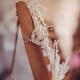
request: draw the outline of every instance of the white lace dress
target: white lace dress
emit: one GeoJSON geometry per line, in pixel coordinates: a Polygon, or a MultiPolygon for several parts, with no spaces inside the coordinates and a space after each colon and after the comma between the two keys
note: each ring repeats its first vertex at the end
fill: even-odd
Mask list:
{"type": "Polygon", "coordinates": [[[52,80],[63,80],[65,76],[66,73],[68,72],[69,68],[68,64],[69,58],[65,59],[67,60],[61,64],[60,63],[60,58],[58,54],[58,50],[59,52],[58,47],[58,41],[56,40],[54,40],[54,45],[53,43],[54,47],[53,49],[52,46],[52,42],[49,37],[48,31],[48,27],[49,27],[44,21],[43,17],[42,17],[40,12],[38,8],[40,5],[44,10],[45,8],[39,4],[34,0],[31,2],[29,0],[25,3],[27,4],[31,14],[34,24],[34,30],[32,32],[31,38],[29,40],[33,43],[37,44],[38,45],[42,48],[42,52],[47,54],[48,57],[50,61],[50,64],[52,72],[52,80]]]}

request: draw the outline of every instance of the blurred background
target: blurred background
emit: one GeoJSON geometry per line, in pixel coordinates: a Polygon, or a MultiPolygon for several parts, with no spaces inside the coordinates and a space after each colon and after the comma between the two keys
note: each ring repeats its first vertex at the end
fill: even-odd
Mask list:
{"type": "MultiPolygon", "coordinates": [[[[15,40],[15,37],[17,26],[16,27],[17,21],[16,10],[15,6],[16,2],[20,1],[18,0],[0,0],[0,75],[2,71],[5,67],[9,68],[11,64],[13,53],[15,40]]],[[[24,45],[23,43],[22,34],[21,36],[21,31],[19,28],[18,41],[17,47],[16,51],[17,49],[16,53],[16,57],[13,73],[12,75],[15,79],[14,80],[33,80],[33,76],[31,70],[28,59],[27,58],[24,45]]],[[[12,80],[13,79],[8,78],[7,80],[10,80],[8,79],[12,80]]]]}
{"type": "MultiPolygon", "coordinates": [[[[6,68],[10,68],[13,55],[15,41],[15,37],[17,28],[17,23],[18,17],[17,17],[15,4],[19,1],[21,0],[0,0],[0,75],[2,71],[6,68]]],[[[21,31],[19,27],[18,37],[18,41],[16,50],[16,54],[15,63],[12,75],[13,79],[9,78],[11,77],[6,78],[6,80],[34,80],[33,77],[29,62],[27,57],[23,41],[21,31]]],[[[77,54],[80,54],[80,31],[79,32],[80,28],[80,21],[78,24],[79,28],[76,30],[76,34],[74,36],[74,49],[75,51],[79,51],[79,53],[77,54]]],[[[58,35],[63,38],[60,38],[63,40],[64,37],[64,43],[66,44],[68,45],[67,46],[67,47],[66,49],[66,45],[64,45],[63,43],[63,49],[64,47],[65,46],[65,53],[67,49],[67,48],[69,48],[69,47],[68,43],[70,42],[68,38],[66,39],[65,36],[65,34],[68,33],[64,31],[64,34],[62,29],[62,33],[60,31],[59,34],[60,32],[61,36],[60,35],[58,35]],[[62,34],[64,35],[64,36],[62,36],[62,34]],[[67,42],[66,41],[68,42],[67,43],[66,43],[67,42]]],[[[62,28],[64,27],[65,30],[69,30],[67,29],[72,30],[72,28],[70,29],[70,27],[69,27],[65,29],[64,25],[62,28]]],[[[74,80],[80,80],[80,78],[76,79],[74,80]]],[[[80,58],[79,60],[78,61],[80,64],[80,58]]],[[[79,56],[79,59],[80,57],[80,55],[77,55],[79,56]]],[[[73,57],[75,57],[74,55],[73,57]]],[[[72,58],[71,60],[73,60],[72,58]]],[[[67,25],[67,22],[66,23],[67,25]]],[[[59,25],[60,27],[60,24],[59,25]]]]}

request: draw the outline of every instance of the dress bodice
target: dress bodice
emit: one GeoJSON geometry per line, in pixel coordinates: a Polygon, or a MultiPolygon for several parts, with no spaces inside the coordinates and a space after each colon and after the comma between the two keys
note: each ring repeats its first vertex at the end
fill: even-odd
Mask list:
{"type": "Polygon", "coordinates": [[[52,42],[49,37],[48,28],[49,27],[44,21],[44,19],[41,14],[38,8],[42,6],[35,1],[31,1],[33,2],[27,2],[28,7],[30,11],[33,21],[34,25],[34,30],[32,32],[31,38],[29,40],[33,43],[37,44],[38,45],[42,48],[42,52],[47,54],[48,58],[49,58],[52,71],[52,75],[55,77],[52,77],[52,80],[63,80],[65,76],[66,72],[67,73],[69,69],[68,63],[69,59],[69,56],[66,60],[66,61],[61,64],[60,63],[60,58],[58,54],[58,50],[59,52],[58,47],[58,41],[54,40],[54,45],[53,43],[54,49],[52,46],[52,42]]]}

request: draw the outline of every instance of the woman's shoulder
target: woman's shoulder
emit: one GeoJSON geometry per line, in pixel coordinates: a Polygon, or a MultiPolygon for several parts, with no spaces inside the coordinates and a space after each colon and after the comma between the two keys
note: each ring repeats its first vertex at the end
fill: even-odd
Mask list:
{"type": "Polygon", "coordinates": [[[20,1],[16,3],[16,8],[22,10],[24,10],[28,8],[26,3],[22,1],[20,1]]]}
{"type": "Polygon", "coordinates": [[[21,27],[21,29],[24,29],[22,30],[25,34],[26,33],[25,36],[29,34],[31,34],[31,28],[33,25],[33,23],[31,15],[26,3],[22,1],[20,1],[16,3],[16,9],[18,17],[19,22],[21,27]],[[24,32],[24,30],[25,30],[25,31],[24,32]],[[26,30],[27,30],[28,31],[26,31],[26,30]]]}

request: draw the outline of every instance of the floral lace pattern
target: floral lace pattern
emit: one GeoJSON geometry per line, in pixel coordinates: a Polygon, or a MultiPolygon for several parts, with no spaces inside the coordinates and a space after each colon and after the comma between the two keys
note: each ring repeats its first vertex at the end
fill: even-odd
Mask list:
{"type": "Polygon", "coordinates": [[[56,40],[54,40],[54,45],[53,43],[54,47],[53,49],[52,46],[52,42],[49,37],[48,31],[48,27],[49,27],[44,21],[43,17],[42,17],[38,8],[39,4],[37,3],[36,5],[36,1],[32,0],[34,1],[31,2],[28,0],[27,3],[29,9],[34,23],[34,31],[33,29],[32,34],[30,40],[31,42],[36,44],[40,46],[42,48],[42,52],[47,54],[50,61],[50,63],[52,71],[52,80],[63,80],[65,76],[66,72],[67,73],[69,69],[68,63],[69,59],[69,56],[66,60],[66,61],[61,64],[60,63],[60,58],[58,54],[59,50],[58,49],[58,41],[56,40]]]}

